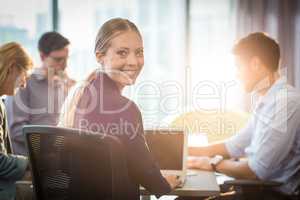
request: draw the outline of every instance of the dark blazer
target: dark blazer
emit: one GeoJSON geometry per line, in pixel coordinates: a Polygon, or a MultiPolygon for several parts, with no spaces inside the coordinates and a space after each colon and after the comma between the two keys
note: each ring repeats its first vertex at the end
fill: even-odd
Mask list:
{"type": "Polygon", "coordinates": [[[7,118],[5,108],[1,98],[0,100],[0,200],[10,200],[14,199],[16,191],[15,186],[15,181],[22,179],[26,170],[28,163],[27,157],[13,155],[9,154],[10,144],[8,136],[7,118]]]}
{"type": "Polygon", "coordinates": [[[154,194],[161,195],[170,192],[171,190],[170,186],[160,173],[160,169],[150,153],[145,140],[142,118],[139,110],[135,103],[123,96],[121,94],[114,81],[109,78],[105,73],[98,72],[96,79],[89,83],[88,87],[84,91],[82,96],[79,101],[75,114],[74,123],[75,128],[84,129],[84,130],[100,132],[111,135],[117,136],[123,143],[126,150],[127,159],[127,163],[129,171],[129,175],[132,180],[132,185],[126,185],[127,188],[137,195],[139,195],[139,184],[145,187],[150,192],[154,194]]]}

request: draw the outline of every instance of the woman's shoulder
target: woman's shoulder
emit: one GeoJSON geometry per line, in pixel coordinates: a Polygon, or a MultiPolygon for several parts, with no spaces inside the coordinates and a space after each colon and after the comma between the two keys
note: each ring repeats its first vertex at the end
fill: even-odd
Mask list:
{"type": "Polygon", "coordinates": [[[122,105],[124,112],[129,114],[133,116],[139,117],[141,116],[141,112],[139,108],[135,102],[128,98],[124,96],[121,96],[120,101],[122,105]]]}
{"type": "Polygon", "coordinates": [[[124,96],[121,96],[121,99],[120,97],[122,104],[128,104],[129,108],[137,111],[140,111],[136,103],[132,100],[124,96]]]}

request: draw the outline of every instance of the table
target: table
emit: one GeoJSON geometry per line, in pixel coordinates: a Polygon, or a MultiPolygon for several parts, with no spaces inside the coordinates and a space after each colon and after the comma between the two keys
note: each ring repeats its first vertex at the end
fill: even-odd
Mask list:
{"type": "MultiPolygon", "coordinates": [[[[176,189],[167,194],[168,195],[186,196],[203,197],[219,195],[220,193],[220,188],[218,184],[219,181],[222,176],[218,176],[218,183],[216,176],[214,172],[203,171],[197,170],[188,170],[186,181],[183,187],[181,188],[176,189]]],[[[150,193],[143,188],[141,186],[140,193],[143,196],[142,200],[146,200],[150,199],[150,193]]],[[[29,187],[32,193],[32,190],[31,181],[18,181],[18,184],[24,185],[28,185],[28,189],[29,187]]],[[[224,181],[223,179],[220,181],[224,181]]]]}
{"type": "MultiPolygon", "coordinates": [[[[219,195],[220,193],[220,188],[217,182],[216,176],[214,172],[203,171],[197,170],[188,170],[186,181],[183,187],[181,188],[176,189],[167,194],[167,195],[188,196],[199,197],[203,197],[219,195]]],[[[150,199],[151,194],[142,187],[140,189],[140,194],[144,196],[143,199],[144,200],[150,199]]]]}

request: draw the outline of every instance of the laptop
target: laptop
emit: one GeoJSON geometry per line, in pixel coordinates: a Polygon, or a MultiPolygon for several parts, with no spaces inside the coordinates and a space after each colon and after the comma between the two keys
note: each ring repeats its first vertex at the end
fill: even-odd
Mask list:
{"type": "Polygon", "coordinates": [[[160,168],[163,175],[178,175],[182,183],[180,186],[181,188],[183,186],[186,178],[187,169],[186,165],[187,157],[187,134],[185,134],[183,130],[176,130],[168,129],[164,130],[160,129],[161,130],[145,130],[145,137],[150,151],[157,162],[160,168]]]}

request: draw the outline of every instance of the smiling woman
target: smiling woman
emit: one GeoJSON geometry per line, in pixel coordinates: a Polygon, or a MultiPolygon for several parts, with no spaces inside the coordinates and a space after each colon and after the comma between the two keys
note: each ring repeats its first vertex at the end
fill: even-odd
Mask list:
{"type": "Polygon", "coordinates": [[[166,116],[176,114],[180,111],[183,105],[182,97],[184,93],[185,68],[187,64],[185,59],[186,35],[185,23],[186,19],[186,0],[153,0],[149,1],[141,0],[88,0],[88,4],[84,1],[58,1],[59,11],[59,31],[68,37],[72,43],[69,62],[69,67],[70,76],[78,80],[82,80],[97,66],[94,56],[91,52],[91,48],[94,44],[94,39],[101,24],[110,19],[116,17],[126,18],[135,23],[139,28],[143,37],[144,53],[146,51],[145,64],[135,83],[129,87],[125,87],[122,94],[127,97],[134,100],[142,113],[144,126],[148,128],[156,127],[166,116]],[[167,97],[174,95],[174,90],[179,93],[176,99],[167,97]],[[73,22],[76,17],[76,23],[73,22]]]}
{"type": "MultiPolygon", "coordinates": [[[[110,37],[112,37],[108,47],[106,47],[105,41],[101,41],[101,38],[105,38],[103,30],[106,29],[100,29],[96,41],[97,39],[95,50],[96,56],[98,61],[101,65],[104,71],[112,80],[116,82],[121,91],[126,85],[130,85],[134,84],[136,79],[140,72],[144,64],[143,46],[143,42],[140,34],[136,27],[128,21],[128,25],[131,28],[126,31],[117,31],[110,37]]],[[[102,26],[108,29],[110,21],[109,21],[102,26]]],[[[115,23],[120,23],[119,21],[115,23]]],[[[126,30],[126,27],[123,28],[126,30]]]]}
{"type": "Polygon", "coordinates": [[[136,80],[144,64],[143,45],[142,37],[136,25],[127,19],[115,18],[103,24],[98,33],[95,44],[95,51],[97,62],[101,63],[101,70],[97,70],[93,72],[78,90],[70,94],[63,107],[60,125],[75,128],[86,130],[96,133],[100,132],[106,135],[114,135],[118,137],[124,146],[126,153],[128,172],[133,184],[124,186],[131,196],[123,199],[139,199],[139,185],[144,186],[147,190],[153,194],[161,195],[169,192],[181,183],[175,176],[169,176],[163,177],[158,167],[150,153],[145,140],[144,134],[143,123],[140,111],[134,102],[122,95],[121,92],[125,86],[132,85],[136,80]]]}

